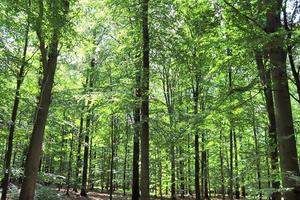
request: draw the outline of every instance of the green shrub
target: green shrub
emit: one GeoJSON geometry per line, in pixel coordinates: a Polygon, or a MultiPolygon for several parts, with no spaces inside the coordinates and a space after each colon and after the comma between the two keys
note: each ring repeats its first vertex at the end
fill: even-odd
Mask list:
{"type": "Polygon", "coordinates": [[[35,197],[34,199],[37,200],[65,200],[64,194],[62,193],[58,193],[58,192],[54,190],[49,187],[43,186],[42,185],[38,185],[36,190],[35,197]]]}
{"type": "MultiPolygon", "coordinates": [[[[35,195],[35,196],[34,200],[66,200],[65,195],[54,190],[49,187],[43,186],[39,184],[37,184],[35,195]]],[[[16,187],[12,187],[9,191],[8,195],[9,199],[16,200],[20,199],[19,198],[19,196],[20,190],[16,187]]]]}

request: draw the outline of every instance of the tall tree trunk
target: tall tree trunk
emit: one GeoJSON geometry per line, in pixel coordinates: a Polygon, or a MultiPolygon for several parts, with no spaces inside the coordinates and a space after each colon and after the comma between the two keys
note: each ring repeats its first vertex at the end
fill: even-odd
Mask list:
{"type": "Polygon", "coordinates": [[[41,58],[43,69],[43,78],[41,83],[41,87],[39,99],[37,106],[36,117],[35,115],[34,125],[30,141],[29,148],[25,165],[25,174],[21,190],[19,200],[29,200],[33,199],[39,164],[43,140],[44,136],[44,132],[51,100],[51,93],[53,85],[55,72],[57,64],[57,58],[59,54],[58,48],[60,32],[66,22],[66,17],[68,13],[69,9],[69,2],[67,1],[62,5],[56,5],[56,9],[51,11],[51,17],[56,17],[59,15],[63,16],[63,21],[57,26],[53,26],[50,42],[48,50],[46,48],[45,42],[44,38],[42,25],[44,16],[44,9],[43,1],[41,0],[37,3],[39,4],[38,8],[39,12],[37,22],[36,30],[39,40],[41,54],[41,58]]]}
{"type": "MultiPolygon", "coordinates": [[[[86,123],[86,129],[84,139],[84,149],[82,173],[82,177],[81,190],[80,195],[86,197],[88,196],[87,191],[87,182],[88,174],[89,148],[90,142],[91,122],[92,112],[90,108],[87,110],[86,123]]],[[[87,75],[86,83],[87,85],[87,91],[90,92],[91,92],[93,87],[94,77],[92,73],[87,75]]],[[[90,65],[92,71],[93,70],[95,66],[95,58],[93,58],[92,57],[90,65]]],[[[90,102],[92,101],[88,100],[88,106],[92,103],[90,102]]]]}
{"type": "Polygon", "coordinates": [[[279,32],[281,27],[281,18],[280,14],[282,9],[282,0],[274,2],[267,2],[265,6],[268,6],[267,15],[266,31],[270,34],[271,39],[269,47],[269,52],[271,67],[271,76],[273,85],[275,109],[276,127],[278,135],[279,151],[282,180],[282,184],[284,188],[293,188],[293,190],[284,192],[285,199],[294,200],[300,196],[299,186],[298,188],[296,181],[291,178],[291,174],[294,176],[300,176],[299,169],[296,142],[295,138],[291,105],[286,68],[286,52],[283,47],[284,41],[284,37],[279,34],[273,34],[279,32]]]}
{"type": "Polygon", "coordinates": [[[69,159],[68,166],[67,181],[67,186],[66,195],[70,196],[69,195],[69,191],[71,183],[72,171],[72,167],[73,153],[73,149],[74,137],[74,133],[73,131],[75,130],[72,130],[71,137],[70,146],[69,159]]]}
{"type": "MultiPolygon", "coordinates": [[[[274,179],[274,174],[275,176],[278,172],[279,168],[278,159],[278,149],[276,127],[275,114],[274,107],[273,94],[272,89],[270,69],[266,69],[263,60],[261,53],[256,52],[256,62],[259,73],[260,79],[263,86],[264,95],[266,103],[266,108],[268,115],[269,126],[268,129],[268,153],[271,160],[272,180],[271,179],[272,184],[272,188],[276,189],[278,190],[280,186],[280,182],[278,180],[274,179]]],[[[280,193],[275,191],[272,195],[272,200],[279,200],[280,198],[280,193]]]]}
{"type": "Polygon", "coordinates": [[[229,135],[230,143],[230,166],[229,171],[230,169],[229,190],[229,196],[230,200],[233,200],[233,131],[231,127],[230,130],[230,137],[229,135]]]}
{"type": "Polygon", "coordinates": [[[174,143],[172,140],[171,145],[170,151],[171,161],[171,199],[174,200],[176,199],[176,191],[175,184],[176,180],[175,175],[175,150],[174,143]]]}
{"type": "Polygon", "coordinates": [[[163,197],[162,186],[163,188],[162,179],[162,162],[161,153],[159,150],[158,155],[158,159],[159,159],[158,163],[159,167],[158,165],[159,169],[159,189],[160,199],[164,198],[163,197]]]}
{"type": "Polygon", "coordinates": [[[188,156],[189,154],[188,159],[188,167],[187,182],[187,187],[188,193],[191,197],[192,196],[191,183],[191,165],[190,152],[191,154],[190,149],[190,131],[188,134],[188,156]]]}
{"type": "Polygon", "coordinates": [[[204,162],[204,199],[210,199],[209,194],[209,173],[208,158],[208,152],[209,151],[205,150],[203,156],[204,154],[204,160],[203,158],[204,162]]]}
{"type": "Polygon", "coordinates": [[[205,159],[206,153],[204,151],[204,133],[202,133],[201,151],[201,185],[200,192],[202,196],[202,199],[205,199],[205,191],[204,193],[205,187],[205,183],[204,185],[205,178],[205,174],[204,170],[205,166],[205,159]]]}
{"type": "MultiPolygon", "coordinates": [[[[200,168],[199,147],[199,136],[198,129],[196,128],[195,133],[195,170],[195,190],[196,200],[200,200],[201,199],[200,188],[200,181],[199,176],[200,168]]],[[[199,91],[199,83],[200,82],[196,81],[196,86],[193,91],[194,108],[194,112],[195,118],[198,113],[198,109],[199,91]]],[[[195,128],[196,126],[196,124],[195,123],[195,128]]]]}
{"type": "Polygon", "coordinates": [[[135,99],[133,114],[134,122],[134,126],[133,147],[133,152],[132,171],[132,200],[138,200],[139,198],[139,147],[139,140],[141,129],[141,106],[140,102],[141,98],[141,68],[137,63],[136,67],[135,82],[135,87],[134,91],[135,99]]]}
{"type": "Polygon", "coordinates": [[[156,147],[154,154],[154,189],[155,199],[157,196],[157,161],[158,163],[157,157],[158,151],[156,147]]]}
{"type": "Polygon", "coordinates": [[[258,185],[259,194],[259,198],[260,200],[262,199],[261,186],[261,179],[260,162],[260,156],[259,145],[257,135],[257,131],[255,117],[255,112],[253,107],[252,118],[253,118],[252,121],[253,130],[255,146],[256,162],[256,170],[258,185]]]}
{"type": "MultiPolygon", "coordinates": [[[[229,199],[232,200],[233,200],[233,167],[233,123],[231,118],[230,121],[230,133],[229,137],[230,143],[230,151],[229,149],[230,155],[230,169],[229,186],[229,199]]],[[[229,67],[229,71],[228,75],[229,81],[229,91],[233,90],[232,89],[232,69],[233,68],[229,67]]],[[[230,55],[231,53],[229,49],[227,49],[227,54],[230,55]]],[[[231,102],[231,97],[230,100],[231,102]]]]}
{"type": "Polygon", "coordinates": [[[54,46],[53,51],[49,56],[49,60],[45,68],[43,79],[42,87],[40,93],[40,98],[37,107],[38,110],[36,116],[32,136],[30,140],[29,150],[27,156],[25,167],[25,174],[20,196],[20,200],[26,200],[33,199],[37,174],[40,158],[42,144],[44,135],[44,131],[47,119],[50,104],[51,100],[51,93],[54,80],[54,76],[56,67],[58,53],[57,48],[58,44],[58,40],[56,40],[53,45],[54,46]]]}
{"type": "Polygon", "coordinates": [[[129,120],[127,116],[126,117],[126,131],[125,148],[124,160],[123,171],[123,194],[125,197],[126,193],[127,179],[126,180],[127,176],[127,165],[128,149],[129,133],[129,124],[128,120],[129,120]]]}
{"type": "Polygon", "coordinates": [[[219,151],[220,161],[220,165],[221,181],[221,186],[222,200],[225,200],[225,187],[224,172],[224,168],[223,164],[224,166],[223,155],[223,140],[222,129],[220,132],[220,144],[219,151]]]}
{"type": "MultiPolygon", "coordinates": [[[[65,131],[65,125],[62,125],[61,136],[60,151],[59,168],[59,174],[62,175],[64,170],[65,150],[64,152],[65,140],[64,136],[66,132],[65,131]]],[[[64,119],[65,121],[65,116],[64,119]]]]}
{"type": "Polygon", "coordinates": [[[179,163],[180,183],[180,188],[181,198],[184,198],[185,191],[185,187],[184,180],[185,180],[184,173],[184,164],[183,155],[183,151],[182,147],[179,147],[179,152],[180,158],[179,163]]]}
{"type": "Polygon", "coordinates": [[[82,175],[82,179],[81,190],[80,195],[86,197],[88,196],[87,191],[87,180],[88,168],[89,150],[89,138],[90,128],[91,118],[90,113],[88,113],[86,119],[86,127],[84,143],[84,153],[83,162],[82,175]]]}
{"type": "MultiPolygon", "coordinates": [[[[270,161],[268,154],[269,156],[269,152],[267,150],[266,154],[267,156],[265,157],[266,161],[266,165],[267,173],[268,180],[267,187],[270,188],[272,187],[271,182],[271,178],[270,167],[270,163],[269,159],[270,161]]],[[[268,144],[268,128],[266,128],[265,131],[265,144],[269,145],[268,144]]]]}
{"type": "Polygon", "coordinates": [[[83,123],[84,119],[83,118],[83,114],[80,114],[80,123],[78,137],[77,151],[76,168],[75,178],[75,182],[74,186],[73,191],[77,192],[78,184],[80,181],[80,176],[79,176],[81,165],[81,147],[82,139],[83,127],[83,123]]]}
{"type": "Polygon", "coordinates": [[[111,121],[111,151],[110,168],[110,190],[109,194],[110,200],[114,199],[112,197],[112,196],[114,188],[114,180],[113,182],[114,178],[114,166],[115,150],[115,132],[114,134],[115,130],[115,118],[114,114],[112,114],[111,121]]]}
{"type": "MultiPolygon", "coordinates": [[[[203,199],[209,199],[208,182],[208,165],[207,150],[205,146],[206,143],[205,132],[204,130],[202,133],[202,142],[201,165],[201,176],[202,174],[201,182],[203,199]]],[[[201,110],[204,111],[204,102],[202,99],[201,106],[201,110]]]]}
{"type": "MultiPolygon", "coordinates": [[[[21,65],[19,69],[19,71],[16,78],[17,78],[16,85],[13,108],[11,115],[11,120],[9,124],[9,131],[7,143],[7,148],[5,152],[4,174],[4,178],[3,178],[1,186],[2,186],[2,191],[1,200],[6,200],[11,170],[11,159],[13,148],[13,142],[15,126],[18,110],[20,99],[20,89],[24,79],[25,73],[25,69],[27,64],[26,57],[27,54],[28,40],[29,29],[30,23],[28,18],[25,30],[24,45],[22,59],[21,65]]],[[[29,3],[28,8],[30,5],[30,0],[29,3]]]]}
{"type": "Polygon", "coordinates": [[[235,162],[235,169],[236,171],[235,178],[236,176],[235,181],[235,191],[236,199],[240,199],[240,190],[239,175],[238,160],[238,150],[237,146],[236,131],[233,132],[234,142],[234,146],[235,162]]]}
{"type": "Polygon", "coordinates": [[[20,200],[26,200],[33,199],[38,168],[39,164],[42,145],[44,136],[44,132],[51,100],[51,93],[53,85],[55,72],[57,63],[58,49],[57,50],[58,44],[58,39],[56,33],[52,42],[52,52],[49,52],[49,58],[47,62],[44,66],[42,85],[40,92],[40,96],[39,101],[37,105],[37,110],[33,129],[28,152],[25,165],[25,174],[20,195],[20,200]]]}
{"type": "Polygon", "coordinates": [[[141,182],[144,184],[141,184],[141,200],[149,200],[150,196],[149,191],[149,183],[150,185],[149,176],[149,77],[150,73],[149,68],[150,70],[149,61],[149,51],[150,53],[149,44],[149,40],[148,17],[148,0],[142,0],[142,16],[143,38],[143,59],[142,88],[141,95],[142,93],[141,116],[142,127],[141,132],[141,182]]]}
{"type": "MultiPolygon", "coordinates": [[[[93,138],[92,134],[90,138],[89,151],[89,180],[88,178],[89,188],[90,190],[94,190],[93,175],[93,164],[92,166],[94,156],[93,147],[92,149],[93,143],[93,138]]],[[[93,128],[94,128],[94,124],[92,123],[93,128]]]]}

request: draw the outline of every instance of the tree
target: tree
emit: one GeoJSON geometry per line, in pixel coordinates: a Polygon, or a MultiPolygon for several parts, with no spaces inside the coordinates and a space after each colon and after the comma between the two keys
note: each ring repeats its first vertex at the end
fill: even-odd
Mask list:
{"type": "Polygon", "coordinates": [[[281,24],[280,14],[282,9],[282,1],[278,1],[276,2],[266,2],[267,12],[266,32],[270,35],[270,43],[268,47],[268,52],[270,57],[271,69],[271,77],[273,85],[274,97],[276,128],[278,136],[279,150],[280,164],[282,176],[282,181],[283,187],[289,188],[293,188],[293,190],[284,193],[284,198],[293,200],[297,198],[299,190],[297,187],[296,181],[291,178],[291,175],[299,176],[299,169],[297,152],[292,113],[286,68],[286,51],[283,45],[283,36],[279,34],[274,36],[273,34],[278,32],[282,25],[281,24]]]}
{"type": "Polygon", "coordinates": [[[143,0],[141,5],[142,7],[142,17],[143,39],[143,65],[142,69],[141,90],[141,125],[142,123],[141,132],[141,182],[144,184],[141,184],[141,200],[149,200],[149,183],[150,185],[149,178],[149,76],[150,74],[149,57],[150,50],[149,41],[148,12],[149,0],[143,0]]]}
{"type": "MultiPolygon", "coordinates": [[[[21,65],[19,68],[16,79],[17,79],[13,107],[11,115],[11,120],[9,124],[9,133],[7,143],[7,149],[5,155],[5,164],[4,173],[5,171],[4,177],[2,181],[2,191],[1,200],[5,200],[7,196],[8,186],[9,181],[10,177],[12,152],[13,152],[13,141],[15,129],[15,127],[18,111],[20,99],[20,89],[25,77],[26,69],[28,63],[27,56],[28,42],[29,38],[29,34],[30,22],[29,15],[28,13],[27,19],[24,36],[24,44],[21,65]]],[[[29,10],[31,5],[30,6],[31,2],[29,1],[26,5],[27,10],[29,10]]]]}
{"type": "Polygon", "coordinates": [[[51,38],[48,45],[49,49],[46,48],[45,33],[44,24],[43,24],[46,19],[44,14],[45,10],[44,3],[42,0],[37,1],[38,7],[38,14],[35,27],[36,31],[39,41],[39,47],[41,55],[41,59],[43,70],[43,75],[40,92],[39,101],[37,104],[37,108],[35,120],[31,138],[28,152],[25,167],[25,176],[22,185],[20,196],[20,200],[27,199],[33,199],[40,157],[43,140],[44,132],[51,100],[51,93],[53,85],[55,72],[57,64],[57,58],[59,54],[59,50],[58,48],[59,42],[62,32],[62,30],[67,22],[67,15],[69,11],[69,1],[55,1],[54,6],[50,12],[50,16],[52,17],[49,21],[53,28],[51,31],[51,38]],[[59,21],[59,25],[55,24],[59,21]]]}

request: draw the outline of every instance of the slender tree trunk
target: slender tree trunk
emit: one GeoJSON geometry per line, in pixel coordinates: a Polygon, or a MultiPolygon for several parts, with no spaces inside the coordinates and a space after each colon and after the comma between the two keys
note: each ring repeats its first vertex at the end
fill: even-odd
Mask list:
{"type": "Polygon", "coordinates": [[[179,147],[179,152],[180,158],[179,162],[180,178],[180,188],[181,198],[184,198],[185,191],[185,187],[184,180],[185,180],[184,173],[184,165],[183,154],[182,150],[183,151],[182,147],[179,147]]]}
{"type": "MultiPolygon", "coordinates": [[[[206,142],[205,136],[205,132],[203,130],[202,135],[202,146],[201,169],[201,173],[202,177],[201,182],[202,189],[203,199],[209,199],[208,184],[208,166],[207,151],[205,146],[206,142]]],[[[202,110],[204,110],[203,101],[202,103],[202,110]]]]}
{"type": "Polygon", "coordinates": [[[223,140],[222,129],[220,132],[220,145],[219,149],[220,159],[220,165],[221,181],[221,186],[222,200],[225,200],[225,187],[224,172],[224,168],[223,164],[224,166],[223,155],[223,140]]]}
{"type": "Polygon", "coordinates": [[[176,199],[176,194],[175,181],[176,183],[175,174],[175,149],[174,144],[175,143],[171,142],[171,147],[170,151],[171,157],[171,199],[174,200],[176,199]]]}
{"type": "Polygon", "coordinates": [[[83,123],[84,119],[83,118],[83,114],[81,114],[80,117],[80,123],[78,137],[77,151],[76,168],[75,178],[75,182],[74,186],[73,191],[77,192],[78,184],[80,181],[80,176],[79,176],[81,165],[81,147],[82,139],[83,127],[83,123]]]}
{"type": "MultiPolygon", "coordinates": [[[[272,90],[270,69],[266,69],[265,65],[264,64],[262,56],[260,53],[256,53],[256,62],[259,73],[260,79],[264,88],[263,87],[264,93],[264,95],[266,103],[266,108],[268,115],[269,126],[268,131],[268,154],[271,159],[272,181],[271,179],[272,184],[272,188],[277,189],[279,189],[280,185],[280,182],[273,178],[278,172],[279,167],[278,160],[278,149],[276,127],[275,115],[273,98],[273,94],[272,90]]],[[[274,192],[272,195],[272,200],[279,200],[281,196],[279,192],[274,192]]]]}
{"type": "Polygon", "coordinates": [[[162,163],[161,152],[158,153],[159,160],[159,164],[158,162],[159,168],[159,189],[160,199],[161,199],[163,198],[162,185],[163,187],[162,182],[162,163]]]}
{"type": "MultiPolygon", "coordinates": [[[[196,200],[200,200],[201,199],[200,188],[200,181],[199,176],[200,168],[199,147],[199,136],[198,129],[196,128],[195,133],[195,170],[195,190],[196,200]]],[[[199,90],[199,85],[197,80],[196,82],[196,86],[193,92],[194,104],[194,115],[196,116],[198,112],[198,108],[199,90]]],[[[196,124],[195,126],[196,127],[196,124]]]]}
{"type": "Polygon", "coordinates": [[[134,90],[135,96],[135,101],[133,114],[134,116],[134,128],[133,145],[133,149],[132,178],[132,200],[138,200],[139,198],[139,147],[139,140],[141,128],[141,120],[140,122],[141,116],[141,106],[140,102],[141,98],[141,68],[137,63],[136,68],[136,79],[135,92],[134,90]]]}
{"type": "Polygon", "coordinates": [[[205,166],[205,157],[206,155],[204,151],[204,133],[202,133],[202,137],[201,148],[202,149],[201,152],[201,184],[200,191],[202,199],[205,199],[205,194],[204,189],[205,191],[205,183],[204,185],[205,174],[204,170],[205,166]]]}
{"type": "Polygon", "coordinates": [[[80,195],[86,197],[88,196],[87,191],[87,179],[88,169],[89,145],[89,138],[90,128],[91,118],[90,113],[88,113],[86,119],[86,127],[84,145],[84,153],[83,164],[82,175],[82,179],[81,190],[80,195]]]}
{"type": "Polygon", "coordinates": [[[71,137],[70,145],[69,160],[68,167],[67,182],[67,188],[66,195],[70,196],[69,195],[69,191],[71,183],[72,171],[72,167],[73,153],[73,149],[74,137],[74,133],[72,130],[71,137]]]}
{"type": "Polygon", "coordinates": [[[255,117],[255,112],[253,107],[252,119],[253,118],[252,120],[253,130],[255,146],[256,160],[256,170],[258,185],[259,194],[260,200],[262,199],[261,186],[261,179],[260,162],[260,156],[259,145],[257,135],[257,131],[255,117]]]}
{"type": "Polygon", "coordinates": [[[298,102],[300,99],[300,83],[299,68],[297,71],[296,66],[294,61],[293,50],[293,46],[291,43],[292,39],[293,27],[295,25],[290,25],[288,24],[287,13],[287,0],[285,0],[284,4],[283,5],[283,15],[284,27],[287,33],[287,38],[286,40],[288,44],[287,47],[287,53],[289,60],[290,65],[292,73],[294,79],[294,83],[297,89],[298,97],[298,102]]]}
{"type": "MultiPolygon", "coordinates": [[[[88,184],[89,182],[89,188],[90,190],[94,190],[93,175],[93,167],[92,162],[93,164],[93,159],[94,155],[92,145],[93,147],[93,139],[92,134],[90,138],[89,153],[89,179],[88,184]]],[[[94,128],[94,124],[92,123],[93,128],[94,128]]]]}
{"type": "MultiPolygon", "coordinates": [[[[233,122],[231,118],[230,120],[230,133],[229,137],[230,143],[230,169],[229,186],[229,199],[232,200],[233,200],[233,167],[233,122]]],[[[229,91],[233,90],[232,89],[232,69],[230,65],[228,74],[229,82],[229,91]]],[[[227,55],[231,55],[231,53],[230,49],[227,49],[227,55]]],[[[231,97],[230,100],[231,102],[231,97]]]]}
{"type": "MultiPolygon", "coordinates": [[[[1,200],[6,200],[11,170],[11,159],[13,148],[13,140],[15,127],[20,99],[20,89],[24,79],[25,74],[25,70],[27,63],[26,59],[28,43],[28,36],[30,23],[28,18],[28,21],[25,30],[25,35],[23,53],[21,67],[20,65],[19,71],[17,75],[16,87],[15,91],[14,102],[11,116],[11,120],[9,124],[9,131],[7,143],[7,148],[5,152],[4,176],[3,180],[2,181],[2,191],[1,200]]],[[[27,6],[30,6],[30,2],[29,0],[29,5],[27,6]]]]}
{"type": "Polygon", "coordinates": [[[61,137],[60,152],[59,167],[59,174],[61,174],[62,176],[64,169],[64,163],[65,153],[64,149],[65,141],[64,134],[65,136],[65,127],[63,124],[61,132],[61,137]]]}
{"type": "Polygon", "coordinates": [[[158,161],[157,157],[158,151],[156,147],[154,155],[154,189],[155,199],[157,196],[157,165],[158,161]]]}
{"type": "Polygon", "coordinates": [[[190,149],[190,131],[188,134],[188,156],[189,154],[188,159],[188,168],[187,181],[187,185],[188,193],[191,197],[192,196],[191,183],[191,167],[190,152],[191,154],[190,149]]]}
{"type": "Polygon", "coordinates": [[[114,188],[114,181],[113,183],[114,177],[114,166],[115,150],[115,119],[114,114],[112,114],[111,121],[111,151],[110,168],[110,190],[109,194],[110,200],[112,200],[112,196],[114,188]]]}
{"type": "Polygon", "coordinates": [[[129,133],[129,128],[128,119],[126,116],[126,131],[125,148],[124,160],[123,171],[123,193],[124,197],[126,194],[127,178],[126,180],[127,176],[127,165],[128,149],[129,133]]]}
{"type": "MultiPolygon", "coordinates": [[[[267,173],[268,181],[268,185],[267,183],[268,188],[271,188],[271,180],[270,165],[269,156],[266,156],[266,165],[267,173]]],[[[269,145],[268,144],[268,134],[267,136],[268,132],[268,128],[266,128],[265,133],[265,144],[269,145]]],[[[269,153],[267,150],[266,155],[269,155],[269,153]]]]}
{"type": "Polygon", "coordinates": [[[291,179],[291,174],[294,176],[300,176],[299,169],[296,142],[295,138],[291,105],[286,67],[286,52],[283,47],[284,39],[279,33],[274,36],[274,33],[278,33],[282,27],[280,14],[282,9],[282,0],[275,2],[267,2],[266,5],[270,7],[267,11],[267,25],[266,30],[271,36],[271,42],[269,48],[269,52],[271,67],[271,76],[273,85],[275,109],[276,127],[278,135],[279,151],[282,180],[282,184],[284,188],[293,188],[293,190],[284,192],[285,199],[294,200],[300,196],[300,190],[295,180],[291,179]]]}
{"type": "Polygon", "coordinates": [[[236,199],[240,199],[240,186],[239,181],[238,160],[238,151],[237,144],[236,133],[234,130],[233,134],[234,140],[234,146],[235,162],[235,168],[236,172],[235,177],[236,175],[235,182],[235,191],[236,199]]]}
{"type": "Polygon", "coordinates": [[[230,130],[230,137],[229,135],[230,139],[229,137],[230,141],[230,172],[229,187],[229,196],[230,200],[233,200],[233,131],[231,127],[230,130]]]}
{"type": "Polygon", "coordinates": [[[142,16],[143,38],[143,62],[142,85],[142,89],[141,93],[142,98],[141,111],[141,120],[142,124],[141,135],[141,182],[144,184],[141,184],[141,200],[149,200],[150,196],[149,191],[149,183],[150,185],[149,176],[149,77],[150,73],[149,68],[149,51],[150,53],[149,45],[149,41],[148,18],[148,0],[142,0],[142,16]]]}
{"type": "MultiPolygon", "coordinates": [[[[298,97],[298,101],[300,101],[300,80],[299,71],[297,71],[296,66],[294,61],[293,50],[291,45],[288,45],[287,48],[288,56],[292,72],[294,79],[295,84],[297,89],[298,97]]],[[[289,33],[288,36],[288,40],[291,40],[291,33],[289,33]]]]}
{"type": "MultiPolygon", "coordinates": [[[[80,196],[88,197],[87,190],[87,185],[88,171],[89,151],[90,133],[92,112],[89,108],[87,111],[86,122],[86,129],[84,139],[84,149],[82,175],[82,180],[80,196]]],[[[94,77],[92,73],[87,75],[87,81],[86,81],[88,89],[87,87],[87,90],[90,93],[93,87],[94,77]]],[[[95,66],[95,58],[93,58],[92,57],[90,65],[92,71],[93,70],[95,66]]],[[[91,103],[90,99],[87,104],[88,104],[88,107],[91,103]]]]}

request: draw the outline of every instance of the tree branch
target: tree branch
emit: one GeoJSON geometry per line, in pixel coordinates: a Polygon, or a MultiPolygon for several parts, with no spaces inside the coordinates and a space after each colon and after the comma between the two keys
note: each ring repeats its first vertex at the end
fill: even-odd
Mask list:
{"type": "Polygon", "coordinates": [[[228,0],[223,0],[226,5],[227,5],[233,10],[246,19],[251,22],[256,26],[265,32],[265,28],[258,23],[257,21],[250,17],[240,11],[234,6],[227,1],[228,0]]]}

